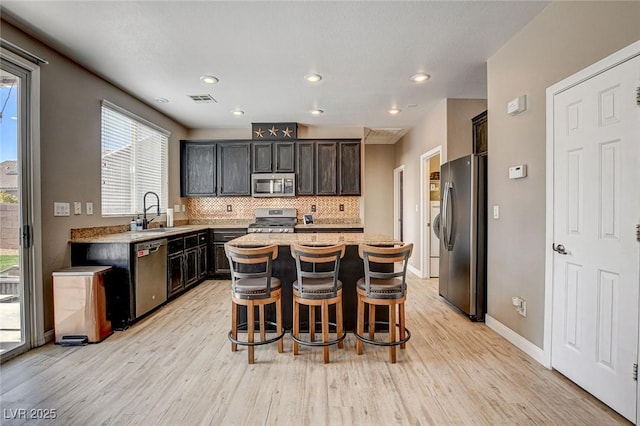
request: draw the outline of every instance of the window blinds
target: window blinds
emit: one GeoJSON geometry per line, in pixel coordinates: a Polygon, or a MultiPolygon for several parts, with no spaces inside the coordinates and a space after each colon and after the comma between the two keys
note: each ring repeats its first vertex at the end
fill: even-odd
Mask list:
{"type": "MultiPolygon", "coordinates": [[[[143,196],[148,191],[152,191],[159,195],[161,211],[166,211],[168,187],[168,162],[167,157],[169,132],[129,112],[106,101],[102,101],[101,150],[102,216],[129,216],[143,213],[143,196]]],[[[147,207],[155,204],[155,197],[149,196],[147,207]]],[[[149,212],[156,212],[157,208],[153,207],[149,212]]]]}

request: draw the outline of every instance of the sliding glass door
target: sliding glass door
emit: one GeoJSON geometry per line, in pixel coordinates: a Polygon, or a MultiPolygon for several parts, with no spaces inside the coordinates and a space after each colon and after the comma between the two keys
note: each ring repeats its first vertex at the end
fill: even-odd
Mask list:
{"type": "Polygon", "coordinates": [[[31,334],[30,313],[32,308],[29,283],[32,261],[29,248],[31,244],[29,221],[30,156],[29,141],[29,71],[22,68],[8,61],[3,60],[0,65],[0,357],[4,359],[14,353],[23,351],[31,347],[31,334]]]}

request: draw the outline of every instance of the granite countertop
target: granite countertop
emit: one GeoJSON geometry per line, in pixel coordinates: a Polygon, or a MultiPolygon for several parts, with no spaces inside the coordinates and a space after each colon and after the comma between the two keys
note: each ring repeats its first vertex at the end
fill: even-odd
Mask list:
{"type": "Polygon", "coordinates": [[[231,240],[230,244],[240,247],[246,246],[267,245],[273,244],[282,245],[289,245],[292,243],[298,243],[311,246],[318,245],[330,245],[343,243],[347,245],[358,245],[363,243],[372,245],[393,244],[401,244],[401,242],[383,234],[363,233],[302,233],[274,234],[254,233],[242,236],[235,239],[231,240]]]}
{"type": "Polygon", "coordinates": [[[81,238],[75,238],[70,240],[71,243],[134,243],[178,235],[191,232],[210,229],[212,225],[186,225],[169,228],[156,228],[140,231],[130,231],[103,235],[99,235],[81,238]]]}
{"type": "MultiPolygon", "coordinates": [[[[86,228],[96,232],[86,232],[70,239],[69,243],[134,243],[179,235],[186,233],[212,229],[246,229],[251,222],[245,221],[234,221],[209,223],[203,222],[196,224],[191,224],[166,228],[153,228],[142,231],[133,231],[106,233],[98,228],[86,228]]],[[[346,234],[334,233],[316,234],[304,236],[295,234],[251,234],[246,237],[255,236],[256,242],[249,242],[248,245],[263,244],[271,244],[262,242],[266,238],[276,239],[280,237],[285,237],[279,244],[289,244],[291,236],[299,235],[298,241],[316,239],[320,245],[328,244],[327,236],[333,235],[333,241],[337,241],[335,235],[342,236],[343,241],[359,240],[351,244],[359,244],[364,234],[346,234]],[[359,235],[359,238],[354,235],[359,235]]],[[[336,228],[347,229],[360,229],[365,228],[360,224],[335,224],[296,225],[296,228],[319,229],[332,229],[336,228]]],[[[394,241],[387,236],[375,234],[365,234],[365,238],[373,238],[374,244],[377,240],[383,242],[394,241]]],[[[311,244],[310,240],[304,244],[311,244]]]]}

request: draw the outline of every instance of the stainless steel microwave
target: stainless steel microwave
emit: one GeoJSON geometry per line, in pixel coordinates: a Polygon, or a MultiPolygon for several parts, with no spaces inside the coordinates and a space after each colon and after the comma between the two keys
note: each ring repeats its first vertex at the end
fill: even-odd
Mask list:
{"type": "Polygon", "coordinates": [[[295,196],[295,174],[291,173],[277,173],[273,174],[265,173],[251,174],[252,190],[252,197],[282,197],[295,196]]]}

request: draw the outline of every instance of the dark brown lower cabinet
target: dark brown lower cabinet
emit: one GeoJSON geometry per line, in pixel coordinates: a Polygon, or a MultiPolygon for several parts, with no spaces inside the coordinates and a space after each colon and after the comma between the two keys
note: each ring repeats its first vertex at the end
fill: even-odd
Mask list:
{"type": "Polygon", "coordinates": [[[199,248],[195,247],[187,250],[185,250],[185,284],[187,288],[192,286],[197,282],[199,278],[198,269],[198,258],[199,248]]]}
{"type": "Polygon", "coordinates": [[[185,287],[184,276],[184,239],[181,235],[180,237],[170,239],[168,242],[167,276],[168,284],[168,297],[171,297],[183,291],[185,287]]]}
{"type": "Polygon", "coordinates": [[[212,234],[211,239],[213,242],[213,250],[211,255],[214,268],[214,275],[223,274],[225,275],[230,274],[230,267],[224,249],[224,244],[227,242],[239,237],[247,234],[246,228],[240,229],[215,229],[210,233],[212,234]]]}

